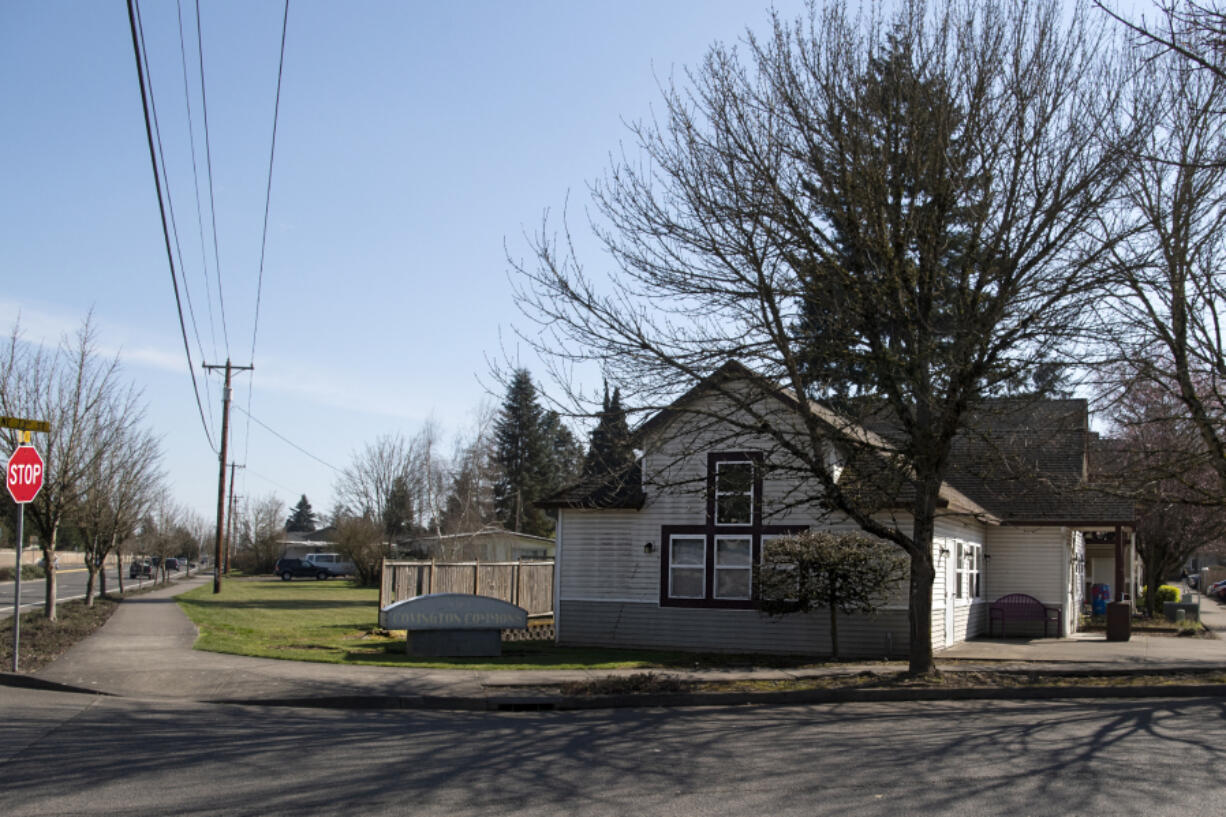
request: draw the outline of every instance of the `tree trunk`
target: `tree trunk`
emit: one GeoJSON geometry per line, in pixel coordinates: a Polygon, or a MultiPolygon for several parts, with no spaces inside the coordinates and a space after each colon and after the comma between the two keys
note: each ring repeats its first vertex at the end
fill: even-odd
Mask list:
{"type": "Polygon", "coordinates": [[[57,591],[57,573],[55,564],[56,554],[54,543],[42,547],[45,573],[45,596],[44,617],[50,621],[57,621],[57,613],[55,604],[57,591]]]}
{"type": "Polygon", "coordinates": [[[86,552],[87,583],[85,595],[85,603],[87,607],[92,607],[94,602],[94,593],[98,569],[94,561],[93,553],[86,552]]]}
{"type": "Polygon", "coordinates": [[[117,563],[118,591],[121,597],[124,593],[124,579],[122,565],[122,555],[117,549],[115,552],[116,565],[117,563]]]}
{"type": "Polygon", "coordinates": [[[97,565],[98,541],[98,537],[95,535],[90,547],[86,547],[85,558],[87,573],[87,583],[85,595],[85,603],[87,607],[92,607],[94,602],[94,594],[97,582],[97,576],[99,569],[97,565]]]}
{"type": "Polygon", "coordinates": [[[911,553],[909,592],[909,674],[914,676],[927,675],[935,672],[935,666],[932,656],[932,591],[935,573],[932,554],[935,526],[935,507],[940,482],[931,485],[917,484],[917,497],[914,508],[913,529],[913,543],[914,549],[911,553]]]}
{"type": "Polygon", "coordinates": [[[1152,620],[1156,614],[1158,591],[1161,582],[1156,572],[1150,572],[1146,580],[1146,586],[1145,607],[1148,615],[1152,620]]]}

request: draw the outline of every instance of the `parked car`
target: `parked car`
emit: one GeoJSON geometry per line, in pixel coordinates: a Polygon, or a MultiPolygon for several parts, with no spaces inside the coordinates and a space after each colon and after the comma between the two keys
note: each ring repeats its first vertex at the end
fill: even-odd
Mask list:
{"type": "Polygon", "coordinates": [[[147,559],[133,559],[130,566],[129,573],[129,578],[148,577],[153,577],[153,566],[151,560],[147,559]]]}
{"type": "Polygon", "coordinates": [[[333,575],[352,575],[355,571],[354,564],[336,553],[317,553],[304,556],[304,560],[326,569],[333,575]]]}
{"type": "Polygon", "coordinates": [[[167,557],[165,566],[167,571],[177,571],[181,569],[181,564],[178,558],[172,557],[167,557]]]}
{"type": "Polygon", "coordinates": [[[1215,582],[1206,589],[1205,594],[1221,601],[1226,601],[1226,579],[1215,582]]]}
{"type": "Polygon", "coordinates": [[[289,581],[296,577],[313,577],[319,580],[324,580],[334,575],[327,569],[302,559],[284,557],[278,560],[274,568],[274,573],[280,576],[283,581],[289,581]]]}

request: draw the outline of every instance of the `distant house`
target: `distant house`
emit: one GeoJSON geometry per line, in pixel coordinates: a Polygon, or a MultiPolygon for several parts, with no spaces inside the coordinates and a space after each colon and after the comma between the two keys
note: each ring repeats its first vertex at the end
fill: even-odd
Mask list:
{"type": "Polygon", "coordinates": [[[402,558],[425,558],[443,561],[511,561],[553,559],[555,551],[555,539],[529,535],[498,528],[487,528],[480,531],[437,536],[425,534],[397,542],[396,547],[397,555],[402,558]]]}
{"type": "Polygon", "coordinates": [[[301,558],[309,554],[335,551],[336,547],[335,535],[336,531],[334,526],[329,526],[313,531],[286,532],[282,541],[282,556],[293,558],[301,558]]]}
{"type": "MultiPolygon", "coordinates": [[[[720,420],[732,409],[719,403],[732,388],[738,390],[740,403],[787,421],[797,397],[772,385],[732,362],[637,429],[635,446],[643,456],[623,473],[563,490],[542,503],[558,510],[555,619],[559,644],[824,654],[829,652],[828,619],[824,613],[770,618],[756,610],[751,573],[769,539],[810,528],[855,529],[850,520],[826,515],[810,500],[815,490],[796,472],[781,466],[787,455],[769,435],[742,431],[754,425],[720,420]]],[[[996,401],[978,413],[974,432],[956,440],[949,476],[942,487],[932,555],[937,572],[932,600],[932,639],[936,649],[988,632],[988,603],[1008,593],[1026,593],[1063,610],[1062,634],[1072,633],[1087,589],[1087,558],[1092,558],[1092,575],[1116,586],[1114,557],[1118,546],[1125,565],[1125,592],[1136,586],[1132,504],[1094,491],[1088,483],[1088,412],[1085,400],[996,401]]],[[[840,648],[847,655],[877,656],[905,654],[909,631],[905,588],[898,588],[881,612],[840,622],[840,648]]],[[[855,490],[864,468],[832,444],[828,452],[841,484],[855,490]]],[[[902,483],[897,495],[883,499],[878,516],[909,529],[907,486],[902,483]]],[[[889,428],[863,423],[859,432],[888,440],[889,428]]]]}

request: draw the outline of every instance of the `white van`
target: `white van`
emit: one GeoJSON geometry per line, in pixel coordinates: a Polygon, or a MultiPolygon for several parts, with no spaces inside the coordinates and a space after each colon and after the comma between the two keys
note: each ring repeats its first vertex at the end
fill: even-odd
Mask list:
{"type": "Polygon", "coordinates": [[[315,553],[305,555],[302,559],[314,565],[326,569],[334,575],[352,575],[355,571],[354,563],[344,559],[341,555],[334,553],[315,553]]]}

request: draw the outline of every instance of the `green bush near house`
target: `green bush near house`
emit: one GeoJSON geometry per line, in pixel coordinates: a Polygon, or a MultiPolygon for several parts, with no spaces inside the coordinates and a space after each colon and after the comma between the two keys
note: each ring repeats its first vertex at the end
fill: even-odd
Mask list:
{"type": "MultiPolygon", "coordinates": [[[[1167,602],[1172,602],[1177,603],[1181,601],[1181,589],[1175,586],[1165,584],[1158,587],[1156,608],[1160,614],[1162,605],[1167,602]]],[[[1147,608],[1146,599],[1146,592],[1142,591],[1139,607],[1147,608]]]]}

